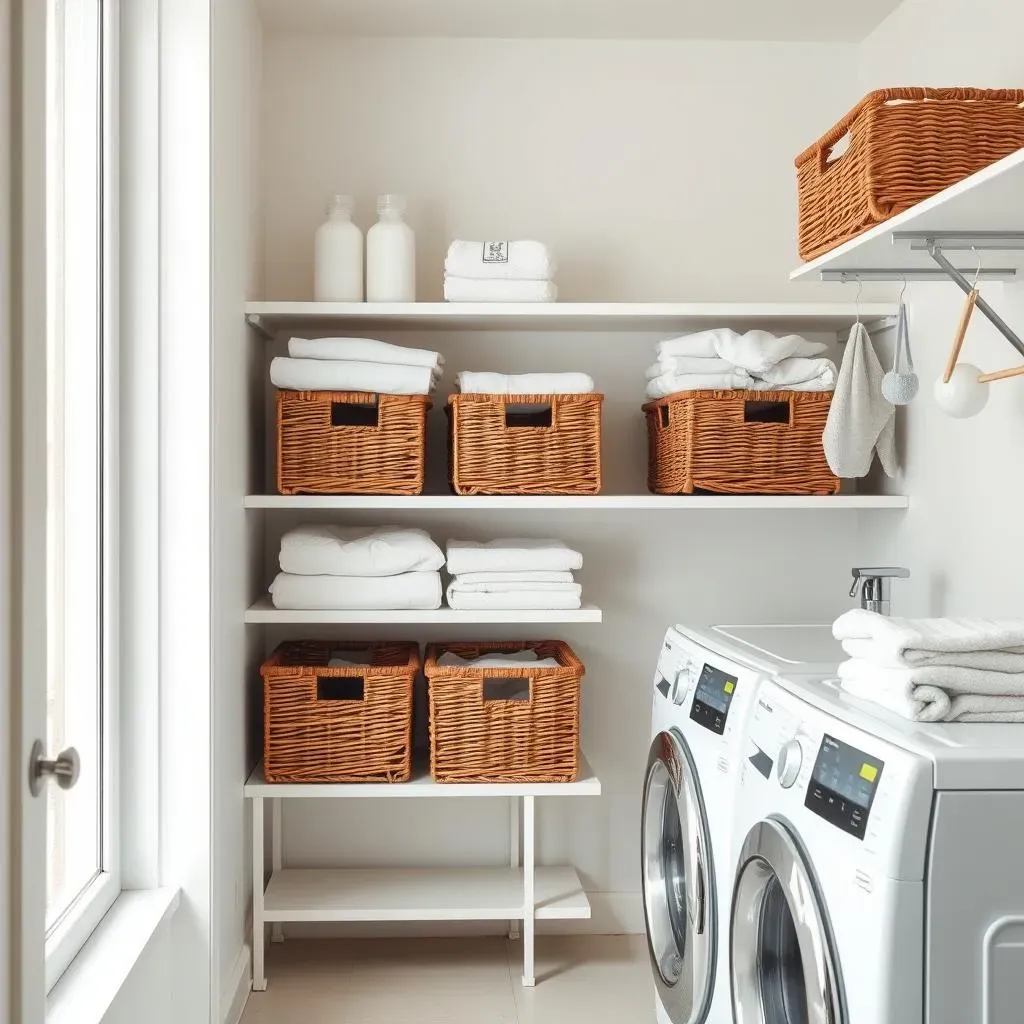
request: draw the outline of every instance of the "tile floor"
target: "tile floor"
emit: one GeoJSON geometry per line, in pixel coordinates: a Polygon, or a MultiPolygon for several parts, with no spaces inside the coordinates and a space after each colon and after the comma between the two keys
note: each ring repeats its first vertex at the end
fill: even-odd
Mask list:
{"type": "Polygon", "coordinates": [[[536,955],[537,987],[524,990],[521,981],[521,944],[498,938],[479,938],[367,940],[291,940],[268,948],[268,990],[251,994],[240,1024],[597,1024],[654,1024],[653,992],[644,936],[578,936],[538,936],[536,955]]]}

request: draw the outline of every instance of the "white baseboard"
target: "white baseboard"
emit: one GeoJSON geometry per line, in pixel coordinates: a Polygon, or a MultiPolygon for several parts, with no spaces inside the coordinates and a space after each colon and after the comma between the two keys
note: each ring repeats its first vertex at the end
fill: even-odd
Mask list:
{"type": "Polygon", "coordinates": [[[239,1024],[244,1009],[251,990],[251,948],[247,945],[243,945],[233,966],[227,986],[222,990],[220,1005],[220,1019],[223,1024],[239,1024]]]}

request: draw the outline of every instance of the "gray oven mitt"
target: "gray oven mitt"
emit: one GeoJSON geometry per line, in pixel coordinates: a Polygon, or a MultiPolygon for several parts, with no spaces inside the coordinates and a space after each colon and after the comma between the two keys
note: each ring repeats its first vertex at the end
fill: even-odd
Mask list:
{"type": "Polygon", "coordinates": [[[895,445],[895,409],[883,396],[881,386],[884,373],[866,329],[858,320],[851,328],[823,436],[823,445],[827,461],[833,473],[842,478],[857,478],[865,476],[869,472],[876,450],[886,475],[893,477],[898,469],[895,445]]]}

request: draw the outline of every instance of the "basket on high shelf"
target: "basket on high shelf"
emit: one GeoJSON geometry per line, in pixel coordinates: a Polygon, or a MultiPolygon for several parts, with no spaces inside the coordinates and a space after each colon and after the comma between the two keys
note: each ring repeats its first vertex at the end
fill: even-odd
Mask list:
{"type": "Polygon", "coordinates": [[[580,690],[584,667],[568,645],[560,641],[428,644],[424,669],[428,682],[431,774],[440,783],[477,782],[550,783],[576,781],[579,771],[580,690]],[[553,658],[559,667],[538,669],[527,663],[513,668],[443,667],[437,663],[442,655],[449,652],[471,660],[490,653],[509,653],[533,649],[538,659],[553,658]]]}
{"type": "Polygon", "coordinates": [[[802,260],[810,260],[928,198],[1024,146],[1024,90],[894,88],[871,92],[825,135],[796,158],[799,200],[799,252],[802,260]],[[848,137],[849,147],[833,156],[834,147],[848,137]]]}
{"type": "Polygon", "coordinates": [[[264,774],[268,782],[406,782],[411,776],[414,680],[421,664],[417,643],[299,641],[282,643],[260,668],[264,683],[264,774]],[[368,663],[351,666],[329,666],[332,658],[368,663]]]}
{"type": "Polygon", "coordinates": [[[728,494],[763,494],[822,495],[837,494],[841,483],[828,467],[821,439],[831,403],[832,392],[707,390],[676,393],[644,405],[649,438],[648,487],[655,494],[690,494],[697,490],[728,494]]]}
{"type": "Polygon", "coordinates": [[[451,395],[446,411],[449,418],[449,472],[451,487],[458,494],[523,495],[587,495],[601,492],[601,417],[603,394],[514,395],[469,393],[451,395]]]}
{"type": "Polygon", "coordinates": [[[432,403],[426,396],[373,394],[361,392],[296,391],[279,389],[276,395],[277,438],[277,487],[280,494],[357,494],[412,495],[421,494],[424,486],[426,419],[432,403]]]}

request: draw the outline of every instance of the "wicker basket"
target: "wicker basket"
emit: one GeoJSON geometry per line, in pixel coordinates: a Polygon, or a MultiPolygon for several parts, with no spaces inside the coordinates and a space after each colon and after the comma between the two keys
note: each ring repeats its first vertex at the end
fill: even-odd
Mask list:
{"type": "Polygon", "coordinates": [[[419,647],[413,643],[343,643],[328,641],[300,641],[281,644],[261,667],[264,684],[264,774],[269,782],[404,782],[410,779],[411,765],[414,679],[420,667],[419,647]],[[332,656],[343,657],[356,651],[367,652],[367,667],[328,667],[332,656]]]}
{"type": "Polygon", "coordinates": [[[459,394],[449,397],[449,472],[452,489],[459,494],[525,495],[534,494],[597,494],[601,488],[601,394],[532,395],[459,394]]]}
{"type": "Polygon", "coordinates": [[[277,486],[280,494],[380,494],[413,495],[422,493],[424,480],[426,417],[432,401],[424,396],[379,395],[360,392],[276,391],[278,448],[277,457],[277,486]]]}
{"type": "Polygon", "coordinates": [[[1024,146],[1024,90],[896,88],[871,92],[827,134],[796,158],[799,199],[799,253],[807,261],[937,193],[1024,146]],[[849,134],[847,151],[830,160],[831,149],[849,134]]]}
{"type": "Polygon", "coordinates": [[[567,644],[559,641],[431,644],[426,650],[425,673],[428,679],[431,771],[436,782],[574,782],[579,772],[579,726],[580,690],[584,667],[567,644]],[[469,660],[488,653],[521,651],[527,649],[536,651],[538,658],[555,658],[559,668],[477,668],[439,667],[438,658],[449,651],[469,660]]]}
{"type": "Polygon", "coordinates": [[[816,392],[723,390],[680,392],[644,405],[649,437],[648,487],[656,494],[689,494],[697,490],[738,494],[836,494],[841,482],[829,469],[824,455],[822,435],[832,399],[832,392],[816,392]]]}

